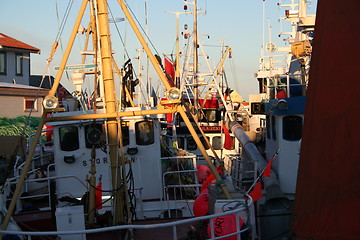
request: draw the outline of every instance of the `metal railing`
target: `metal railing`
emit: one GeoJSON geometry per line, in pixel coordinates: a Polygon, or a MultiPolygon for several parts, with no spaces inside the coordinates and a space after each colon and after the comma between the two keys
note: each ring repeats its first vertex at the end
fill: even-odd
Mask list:
{"type": "Polygon", "coordinates": [[[20,231],[0,230],[0,234],[24,235],[27,236],[45,236],[78,235],[78,239],[84,239],[83,237],[87,234],[92,234],[115,231],[123,230],[127,230],[131,232],[136,229],[142,229],[144,230],[161,228],[170,227],[172,228],[172,239],[175,240],[179,239],[177,231],[179,225],[183,225],[201,221],[210,221],[210,238],[206,238],[212,240],[219,239],[223,239],[230,236],[236,236],[238,240],[241,240],[241,234],[248,231],[250,235],[253,240],[255,239],[255,234],[252,232],[255,231],[255,227],[254,222],[251,217],[243,229],[241,229],[240,222],[242,212],[248,212],[248,207],[253,207],[252,197],[248,196],[249,201],[247,206],[242,206],[237,209],[221,213],[214,214],[206,216],[192,218],[170,222],[154,224],[140,225],[126,225],[107,227],[95,229],[80,230],[62,231],[32,232],[24,231],[20,231]],[[234,213],[236,221],[236,230],[230,233],[219,236],[216,231],[216,227],[211,219],[220,218],[224,216],[232,215],[234,213]]]}

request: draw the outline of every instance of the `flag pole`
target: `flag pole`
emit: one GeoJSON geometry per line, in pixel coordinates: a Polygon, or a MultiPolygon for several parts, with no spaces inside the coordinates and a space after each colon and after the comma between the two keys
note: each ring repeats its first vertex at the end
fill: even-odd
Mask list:
{"type": "MultiPolygon", "coordinates": [[[[265,168],[264,168],[256,179],[247,191],[246,194],[249,194],[250,192],[254,187],[260,178],[261,176],[262,178],[262,176],[268,165],[267,166],[266,164],[265,168]]],[[[274,155],[273,155],[268,163],[269,164],[271,161],[271,159],[274,160],[280,151],[280,149],[278,149],[274,155]]]]}

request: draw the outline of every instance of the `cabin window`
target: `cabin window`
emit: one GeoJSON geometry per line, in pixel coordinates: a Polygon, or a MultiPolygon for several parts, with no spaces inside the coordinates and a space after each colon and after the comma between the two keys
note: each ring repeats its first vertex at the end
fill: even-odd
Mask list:
{"type": "Polygon", "coordinates": [[[154,143],[155,141],[154,130],[152,121],[140,121],[142,122],[137,122],[135,125],[136,137],[136,141],[137,145],[150,145],[154,143]]]}
{"type": "Polygon", "coordinates": [[[195,141],[192,137],[188,137],[190,138],[187,138],[187,150],[195,150],[197,149],[197,145],[195,141]]]}
{"type": "Polygon", "coordinates": [[[37,99],[31,98],[24,98],[24,111],[27,112],[33,111],[37,111],[37,99]]]}
{"type": "Polygon", "coordinates": [[[90,124],[85,126],[85,140],[86,148],[92,148],[93,145],[95,145],[95,148],[100,148],[101,146],[101,142],[103,133],[102,128],[102,124],[90,124]]]}
{"type": "Polygon", "coordinates": [[[184,144],[185,140],[183,137],[178,137],[177,140],[178,144],[178,148],[184,149],[184,148],[185,142],[184,144]]]}
{"type": "Polygon", "coordinates": [[[68,127],[63,127],[59,128],[60,142],[60,146],[62,151],[74,151],[78,149],[79,149],[79,145],[78,128],[75,126],[66,126],[68,127]]]}
{"type": "Polygon", "coordinates": [[[300,116],[296,116],[292,115],[294,116],[287,116],[283,117],[283,139],[289,141],[299,141],[302,137],[302,117],[300,116]]]}
{"type": "Polygon", "coordinates": [[[232,139],[232,145],[230,150],[234,150],[235,148],[235,137],[231,137],[232,139]]]}
{"type": "Polygon", "coordinates": [[[272,116],[271,119],[271,129],[272,139],[275,140],[276,140],[276,121],[275,116],[272,116]]]}
{"type": "Polygon", "coordinates": [[[211,122],[216,122],[220,121],[221,117],[221,112],[217,110],[204,110],[206,109],[202,110],[205,116],[206,117],[200,120],[204,121],[211,122]]]}
{"type": "Polygon", "coordinates": [[[122,134],[123,146],[125,146],[129,145],[130,140],[129,139],[129,126],[122,126],[122,134]]]}
{"type": "MultiPolygon", "coordinates": [[[[200,140],[205,149],[208,150],[210,147],[206,141],[204,137],[200,137],[200,140]]],[[[207,136],[207,138],[209,142],[209,138],[207,136]]]]}
{"type": "MultiPolygon", "coordinates": [[[[212,145],[215,150],[219,150],[223,149],[224,146],[223,145],[221,140],[221,136],[216,136],[212,138],[212,145]]],[[[233,137],[231,137],[232,141],[232,145],[230,150],[236,149],[235,148],[235,138],[233,137]]],[[[223,142],[224,144],[224,140],[225,140],[224,138],[223,142]]]]}
{"type": "Polygon", "coordinates": [[[0,74],[2,75],[6,75],[6,70],[7,66],[6,61],[6,52],[0,52],[0,74]]]}
{"type": "Polygon", "coordinates": [[[17,53],[16,52],[16,56],[15,58],[16,62],[15,63],[15,67],[16,75],[18,76],[22,76],[23,74],[23,54],[17,53]]]}
{"type": "Polygon", "coordinates": [[[212,145],[215,150],[221,150],[222,146],[221,141],[221,136],[216,136],[212,138],[212,145]]]}
{"type": "Polygon", "coordinates": [[[267,139],[270,139],[271,138],[270,123],[270,118],[268,115],[266,118],[266,133],[267,139]]]}

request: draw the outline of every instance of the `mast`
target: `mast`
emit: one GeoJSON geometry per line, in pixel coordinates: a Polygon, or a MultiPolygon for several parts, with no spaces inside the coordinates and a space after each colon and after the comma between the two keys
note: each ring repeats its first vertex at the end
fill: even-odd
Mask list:
{"type": "Polygon", "coordinates": [[[175,65],[176,63],[175,72],[175,76],[174,83],[177,88],[181,87],[180,86],[180,55],[179,38],[179,15],[182,14],[186,14],[186,12],[173,12],[167,11],[167,13],[172,13],[176,15],[176,60],[175,65]]]}
{"type": "MultiPolygon", "coordinates": [[[[98,8],[98,16],[99,24],[98,29],[99,31],[101,48],[100,48],[102,72],[102,77],[104,89],[106,113],[114,113],[117,111],[116,106],[115,88],[112,64],[112,54],[108,15],[107,0],[97,0],[98,8]]],[[[109,118],[107,122],[108,140],[112,179],[112,185],[113,189],[118,189],[121,183],[119,167],[117,162],[118,138],[118,124],[116,118],[109,118]]],[[[114,222],[115,224],[124,222],[124,216],[121,214],[123,209],[123,203],[121,200],[121,196],[120,191],[115,191],[114,201],[113,203],[115,207],[114,222]]]]}
{"type": "MultiPolygon", "coordinates": [[[[195,110],[197,113],[198,107],[198,75],[197,77],[198,71],[198,43],[197,24],[197,0],[194,0],[193,5],[194,3],[193,17],[194,17],[193,36],[193,46],[194,50],[193,57],[193,67],[194,77],[193,81],[194,85],[194,104],[195,110]]],[[[198,114],[194,115],[197,116],[197,115],[198,114]]]]}

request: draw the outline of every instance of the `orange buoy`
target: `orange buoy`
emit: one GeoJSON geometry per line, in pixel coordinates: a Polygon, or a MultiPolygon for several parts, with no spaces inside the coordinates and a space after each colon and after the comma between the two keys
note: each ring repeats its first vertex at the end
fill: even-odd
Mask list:
{"type": "MultiPolygon", "coordinates": [[[[235,214],[230,214],[232,215],[227,215],[211,219],[212,222],[213,220],[214,226],[214,235],[215,237],[219,237],[233,233],[237,232],[236,223],[236,218],[235,214]]],[[[228,237],[222,238],[224,240],[237,240],[237,235],[233,235],[228,237]]],[[[208,236],[210,239],[211,235],[211,228],[209,223],[208,225],[207,232],[208,232],[208,236]]],[[[244,222],[241,218],[239,218],[240,228],[240,230],[244,223],[244,222]]]]}

